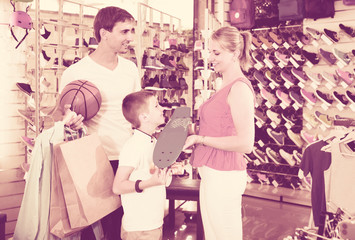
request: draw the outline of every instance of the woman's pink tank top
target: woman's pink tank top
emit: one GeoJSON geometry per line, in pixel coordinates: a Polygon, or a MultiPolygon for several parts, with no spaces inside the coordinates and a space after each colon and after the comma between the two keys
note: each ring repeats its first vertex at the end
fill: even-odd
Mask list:
{"type": "MultiPolygon", "coordinates": [[[[244,78],[239,78],[218,91],[209,99],[201,105],[198,112],[199,116],[199,125],[200,123],[199,135],[215,137],[230,136],[236,135],[238,130],[235,128],[227,98],[231,88],[236,81],[241,81],[247,84],[255,96],[255,94],[250,81],[244,78]]],[[[200,167],[204,165],[217,170],[246,170],[246,161],[245,161],[242,153],[222,150],[207,146],[202,145],[198,145],[193,152],[191,160],[193,167],[200,167]]]]}

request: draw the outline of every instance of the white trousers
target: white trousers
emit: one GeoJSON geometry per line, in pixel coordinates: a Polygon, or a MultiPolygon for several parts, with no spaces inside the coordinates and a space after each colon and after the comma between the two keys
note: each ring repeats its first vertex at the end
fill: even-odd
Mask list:
{"type": "Polygon", "coordinates": [[[205,166],[198,168],[201,177],[200,194],[200,207],[204,230],[206,240],[243,240],[242,223],[242,215],[241,211],[242,205],[242,195],[245,191],[247,180],[247,174],[245,170],[241,171],[218,171],[205,166]]]}

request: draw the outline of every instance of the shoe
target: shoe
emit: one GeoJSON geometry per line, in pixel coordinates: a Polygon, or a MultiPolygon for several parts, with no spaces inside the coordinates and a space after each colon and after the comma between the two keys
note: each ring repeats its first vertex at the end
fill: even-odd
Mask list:
{"type": "Polygon", "coordinates": [[[308,78],[312,80],[315,84],[319,85],[321,84],[322,78],[321,74],[317,73],[312,73],[314,72],[307,71],[306,74],[308,78]]]}
{"type": "Polygon", "coordinates": [[[283,80],[292,86],[292,85],[296,85],[297,84],[297,80],[293,78],[292,78],[291,74],[286,73],[285,71],[281,71],[280,75],[283,80]]]}
{"type": "Polygon", "coordinates": [[[271,67],[272,69],[275,65],[274,58],[271,54],[266,53],[265,56],[264,62],[265,61],[266,62],[267,61],[271,67]]]}
{"type": "Polygon", "coordinates": [[[252,36],[252,42],[255,46],[256,48],[260,48],[263,43],[255,36],[252,36]]]}
{"type": "Polygon", "coordinates": [[[17,82],[16,85],[22,92],[29,96],[31,96],[32,92],[33,94],[34,92],[31,88],[30,84],[17,82]]]}
{"type": "Polygon", "coordinates": [[[186,82],[185,78],[181,77],[180,79],[179,77],[179,83],[181,91],[182,90],[187,90],[188,88],[188,86],[186,82]]]}
{"type": "Polygon", "coordinates": [[[301,106],[302,108],[305,102],[300,93],[295,90],[290,90],[289,95],[291,99],[295,102],[297,106],[301,108],[301,106]]]}
{"type": "Polygon", "coordinates": [[[269,109],[266,112],[267,117],[273,121],[275,123],[277,124],[275,125],[279,125],[281,123],[281,119],[278,113],[275,112],[269,109]]]}
{"type": "Polygon", "coordinates": [[[293,154],[291,154],[287,152],[283,149],[280,149],[279,152],[281,157],[292,167],[296,164],[296,162],[293,158],[293,154]]]}
{"type": "Polygon", "coordinates": [[[314,65],[318,64],[320,60],[317,54],[315,53],[309,52],[303,49],[302,48],[302,53],[305,58],[314,65]]]}
{"type": "Polygon", "coordinates": [[[291,100],[288,95],[288,94],[285,93],[279,89],[276,90],[276,95],[282,102],[283,103],[287,106],[289,106],[291,104],[291,100]]]}
{"type": "Polygon", "coordinates": [[[296,44],[297,40],[293,37],[293,35],[286,32],[282,32],[281,35],[281,36],[284,40],[286,42],[290,45],[292,46],[296,44]]]}
{"type": "Polygon", "coordinates": [[[277,99],[274,94],[273,94],[269,92],[264,88],[261,88],[260,91],[261,96],[266,100],[268,101],[273,105],[275,105],[277,101],[277,99]]]}
{"type": "Polygon", "coordinates": [[[164,67],[162,65],[158,65],[156,61],[156,58],[152,56],[147,58],[145,68],[148,69],[162,70],[164,67]]]}
{"type": "Polygon", "coordinates": [[[19,109],[17,111],[20,116],[29,123],[29,124],[34,126],[35,125],[35,121],[34,117],[35,113],[34,111],[19,109]]]}
{"type": "Polygon", "coordinates": [[[298,120],[296,116],[294,115],[296,114],[289,114],[285,112],[282,112],[281,115],[283,119],[287,122],[292,125],[298,120]]]}
{"type": "Polygon", "coordinates": [[[178,57],[177,59],[177,63],[175,64],[177,64],[177,68],[178,70],[189,71],[189,69],[184,62],[182,57],[178,57]]]}
{"type": "Polygon", "coordinates": [[[281,45],[283,41],[282,38],[279,37],[276,33],[272,32],[268,32],[269,37],[273,40],[276,44],[281,45]]]}
{"type": "Polygon", "coordinates": [[[318,90],[316,90],[316,94],[315,94],[318,98],[319,99],[326,104],[331,105],[333,102],[333,100],[332,100],[330,95],[326,93],[324,93],[318,90]]]}
{"type": "Polygon", "coordinates": [[[278,165],[282,163],[282,159],[280,155],[275,151],[269,147],[266,147],[265,151],[267,155],[269,158],[270,159],[276,164],[278,165]]]}
{"type": "Polygon", "coordinates": [[[288,66],[289,60],[289,56],[286,55],[279,52],[280,51],[276,51],[275,50],[274,55],[282,64],[286,66],[287,64],[288,66]]]}
{"type": "Polygon", "coordinates": [[[20,138],[23,143],[29,148],[32,149],[34,148],[35,142],[34,138],[30,138],[26,136],[21,136],[21,138],[20,138]]]}
{"type": "Polygon", "coordinates": [[[291,72],[293,75],[294,76],[301,82],[304,83],[307,81],[307,77],[305,73],[301,70],[298,70],[294,68],[293,69],[292,67],[291,72]]]}
{"type": "Polygon", "coordinates": [[[44,50],[41,51],[41,52],[43,56],[43,57],[47,62],[52,58],[48,56],[44,50]]]}
{"type": "Polygon", "coordinates": [[[310,44],[311,40],[308,36],[299,31],[298,30],[295,34],[296,36],[302,44],[306,45],[310,44]]]}
{"type": "Polygon", "coordinates": [[[355,120],[351,118],[339,117],[341,116],[337,115],[334,118],[334,125],[339,126],[344,126],[348,128],[351,126],[354,127],[355,125],[355,120]]]}
{"type": "Polygon", "coordinates": [[[194,70],[200,70],[204,69],[204,60],[203,59],[199,59],[195,62],[194,66],[194,70]]]}
{"type": "Polygon", "coordinates": [[[196,40],[194,46],[194,51],[198,51],[203,49],[203,44],[201,40],[196,40]]]}
{"type": "Polygon", "coordinates": [[[182,43],[181,43],[179,44],[178,45],[178,49],[177,50],[183,53],[188,53],[189,51],[189,49],[187,49],[186,44],[182,43]]]}
{"type": "Polygon", "coordinates": [[[267,128],[267,132],[270,137],[279,145],[284,145],[285,137],[283,133],[282,132],[278,132],[271,130],[273,129],[267,128]]]}
{"type": "Polygon", "coordinates": [[[177,81],[177,76],[175,74],[171,74],[169,77],[169,83],[172,88],[172,89],[176,89],[178,90],[180,89],[180,85],[177,81]]]}
{"type": "Polygon", "coordinates": [[[316,105],[315,104],[317,101],[317,99],[313,93],[309,92],[304,89],[300,89],[302,90],[300,91],[302,96],[303,96],[306,101],[312,105],[316,105]]]}
{"type": "Polygon", "coordinates": [[[346,95],[341,94],[336,91],[334,91],[333,90],[332,95],[336,101],[337,101],[344,106],[346,106],[349,102],[347,98],[346,99],[346,95]]]}
{"type": "Polygon", "coordinates": [[[299,134],[298,134],[294,132],[290,129],[288,129],[287,132],[288,137],[291,139],[298,148],[302,148],[304,144],[304,142],[299,134]]]}
{"type": "Polygon", "coordinates": [[[296,161],[297,165],[299,165],[302,161],[302,157],[303,157],[301,153],[300,153],[296,150],[293,151],[293,156],[296,161]]]}
{"type": "Polygon", "coordinates": [[[168,80],[168,78],[166,74],[161,74],[160,79],[160,88],[166,89],[170,89],[172,88],[168,80]]]}
{"type": "Polygon", "coordinates": [[[300,135],[301,133],[301,137],[305,140],[306,143],[310,144],[316,141],[317,140],[316,136],[309,133],[304,130],[301,130],[300,135]]]}
{"type": "MultiPolygon", "coordinates": [[[[162,54],[160,58],[160,62],[164,65],[164,69],[170,70],[174,70],[175,68],[170,61],[169,56],[166,54],[162,54]]],[[[202,67],[203,65],[203,59],[202,61],[202,67]]],[[[203,70],[203,67],[202,68],[203,70]]]]}
{"type": "Polygon", "coordinates": [[[153,39],[153,47],[156,48],[160,48],[160,41],[158,37],[156,35],[153,39]]]}
{"type": "Polygon", "coordinates": [[[346,26],[342,24],[339,24],[339,28],[349,35],[351,37],[355,37],[355,31],[352,27],[346,26]]]}
{"type": "Polygon", "coordinates": [[[330,127],[333,125],[332,119],[329,116],[318,111],[315,111],[315,115],[318,120],[322,123],[329,128],[330,127]]]}
{"type": "Polygon", "coordinates": [[[335,48],[333,48],[333,52],[335,56],[339,61],[345,65],[348,65],[349,64],[351,60],[349,56],[350,55],[346,53],[339,50],[335,48]]]}
{"type": "MultiPolygon", "coordinates": [[[[90,47],[91,48],[96,49],[98,45],[98,43],[96,39],[97,38],[91,37],[89,39],[89,44],[86,44],[86,47],[90,47]]],[[[85,46],[85,43],[84,44],[85,46]]]]}
{"type": "Polygon", "coordinates": [[[259,149],[255,147],[254,147],[252,151],[254,155],[258,158],[261,163],[268,163],[268,160],[266,154],[264,153],[259,149]]]}
{"type": "Polygon", "coordinates": [[[340,69],[336,69],[336,73],[341,79],[342,80],[348,85],[351,85],[353,81],[354,78],[353,77],[348,71],[344,71],[340,69]]]}
{"type": "Polygon", "coordinates": [[[337,86],[339,82],[335,75],[334,74],[323,71],[321,74],[324,79],[333,87],[336,87],[337,86]]]}
{"type": "Polygon", "coordinates": [[[255,110],[254,116],[263,126],[267,121],[268,120],[264,112],[260,110],[257,107],[255,110]]]}
{"type": "Polygon", "coordinates": [[[254,77],[262,86],[267,87],[269,83],[264,77],[264,75],[260,72],[256,70],[253,75],[254,77]]]}
{"type": "Polygon", "coordinates": [[[269,80],[277,87],[284,84],[283,80],[278,76],[277,76],[274,74],[269,70],[267,70],[264,74],[267,79],[269,80]]]}
{"type": "Polygon", "coordinates": [[[333,53],[326,51],[321,48],[320,47],[319,52],[320,54],[325,61],[330,65],[334,65],[336,63],[337,59],[334,55],[333,53]]]}
{"type": "MultiPolygon", "coordinates": [[[[171,65],[175,68],[177,68],[177,64],[175,60],[175,57],[171,55],[170,57],[169,55],[169,61],[171,65]]],[[[172,46],[174,46],[173,44],[172,46]]]]}
{"type": "Polygon", "coordinates": [[[354,104],[355,104],[355,93],[348,90],[347,89],[345,96],[346,94],[346,96],[351,103],[354,104]]]}
{"type": "Polygon", "coordinates": [[[338,42],[339,40],[339,38],[337,32],[324,28],[324,32],[326,36],[330,38],[333,42],[338,42]]]}
{"type": "Polygon", "coordinates": [[[306,123],[307,122],[314,128],[316,128],[317,127],[319,123],[314,115],[314,114],[309,113],[307,112],[303,112],[303,117],[305,121],[306,119],[306,123]]]}
{"type": "Polygon", "coordinates": [[[259,36],[259,40],[268,48],[272,48],[272,42],[268,40],[268,39],[263,36],[259,36]]]}
{"type": "Polygon", "coordinates": [[[264,58],[263,54],[256,52],[258,51],[253,51],[251,55],[253,60],[256,62],[254,63],[261,64],[259,65],[264,66],[264,61],[263,63],[264,58]]]}
{"type": "Polygon", "coordinates": [[[308,34],[310,34],[313,39],[318,40],[320,39],[321,35],[321,34],[318,30],[308,27],[305,28],[305,29],[308,34]]]}
{"type": "Polygon", "coordinates": [[[296,52],[298,51],[291,50],[291,55],[296,61],[299,65],[303,65],[303,63],[307,60],[300,54],[296,52]]]}

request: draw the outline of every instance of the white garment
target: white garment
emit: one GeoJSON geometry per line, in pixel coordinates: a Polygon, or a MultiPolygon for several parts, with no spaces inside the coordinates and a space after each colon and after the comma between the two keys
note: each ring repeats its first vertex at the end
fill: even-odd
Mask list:
{"type": "MultiPolygon", "coordinates": [[[[141,193],[134,192],[120,195],[124,212],[122,223],[123,228],[127,231],[141,231],[157,229],[162,226],[163,222],[166,197],[166,193],[165,184],[144,189],[141,193]]],[[[120,166],[129,166],[135,168],[129,177],[129,181],[144,180],[150,179],[151,175],[149,171],[151,163],[153,162],[153,151],[156,143],[156,139],[138,130],[135,130],[133,136],[125,143],[119,156],[120,162],[120,166]]]]}
{"type": "Polygon", "coordinates": [[[27,178],[23,197],[17,221],[13,238],[15,240],[49,240],[49,219],[51,172],[51,156],[52,152],[50,144],[56,144],[63,141],[64,137],[64,124],[61,122],[56,122],[53,127],[42,132],[36,139],[34,148],[32,154],[32,161],[27,178]]]}
{"type": "Polygon", "coordinates": [[[355,180],[354,176],[355,172],[355,154],[347,145],[343,143],[339,143],[339,138],[332,140],[331,146],[332,162],[330,169],[329,189],[327,197],[327,201],[333,206],[340,207],[352,216],[355,216],[355,180]]]}
{"type": "Polygon", "coordinates": [[[198,168],[201,177],[200,190],[200,202],[201,214],[203,222],[205,237],[206,240],[242,240],[243,238],[241,208],[242,204],[242,195],[245,191],[247,180],[247,175],[246,171],[219,171],[205,166],[198,168]]]}
{"type": "Polygon", "coordinates": [[[118,160],[119,152],[125,142],[132,133],[131,125],[124,117],[122,111],[122,101],[125,96],[133,92],[141,90],[140,80],[138,70],[136,66],[133,62],[122,57],[118,56],[118,66],[112,71],[96,63],[90,56],[86,56],[78,62],[72,65],[63,72],[60,85],[60,92],[70,82],[76,80],[86,80],[92,82],[99,89],[102,99],[100,110],[93,118],[84,123],[88,127],[89,133],[97,133],[99,136],[109,160],[118,160]]]}

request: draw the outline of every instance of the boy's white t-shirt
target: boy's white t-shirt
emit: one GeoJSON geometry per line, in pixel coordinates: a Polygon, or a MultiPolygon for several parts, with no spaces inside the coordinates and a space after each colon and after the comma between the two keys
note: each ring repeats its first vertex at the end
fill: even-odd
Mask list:
{"type": "MultiPolygon", "coordinates": [[[[135,192],[121,195],[121,199],[124,212],[122,223],[123,228],[127,231],[144,231],[156,229],[163,225],[164,212],[166,199],[166,193],[165,184],[144,189],[143,192],[139,193],[135,192]]],[[[150,165],[153,161],[153,155],[154,147],[156,143],[156,139],[138,130],[134,130],[134,134],[124,145],[121,151],[119,159],[120,159],[120,166],[129,166],[134,168],[134,169],[129,178],[130,181],[143,180],[148,180],[151,176],[150,171],[150,165]]]]}
{"type": "Polygon", "coordinates": [[[92,82],[99,89],[102,99],[100,110],[92,119],[84,122],[84,123],[88,128],[89,133],[98,133],[106,153],[110,160],[118,160],[119,153],[124,143],[132,134],[131,124],[124,118],[122,111],[122,101],[125,96],[133,92],[141,90],[140,80],[138,70],[136,66],[133,62],[122,57],[118,56],[118,66],[112,71],[100,65],[94,61],[88,55],[78,62],[72,65],[63,72],[60,84],[59,92],[61,92],[68,83],[75,80],[86,80],[92,82]]]}

